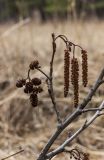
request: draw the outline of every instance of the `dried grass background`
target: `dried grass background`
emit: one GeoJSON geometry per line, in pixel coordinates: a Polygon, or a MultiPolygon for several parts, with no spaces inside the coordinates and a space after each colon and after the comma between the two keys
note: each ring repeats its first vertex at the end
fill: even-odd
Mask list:
{"type": "MultiPolygon", "coordinates": [[[[30,21],[29,23],[13,30],[10,28],[15,24],[0,25],[0,91],[0,158],[4,158],[4,157],[13,153],[17,151],[21,148],[25,149],[25,151],[18,155],[11,158],[11,160],[17,159],[21,160],[28,159],[32,160],[36,158],[39,152],[45,144],[53,132],[56,125],[56,120],[48,94],[44,76],[37,72],[32,72],[32,77],[39,75],[43,80],[44,91],[39,98],[40,100],[38,108],[35,109],[31,107],[28,100],[28,96],[24,95],[23,90],[15,88],[15,83],[18,78],[22,77],[26,77],[29,64],[33,59],[38,58],[43,69],[47,74],[49,71],[49,62],[51,55],[51,33],[60,34],[65,34],[72,41],[82,46],[88,51],[89,63],[89,83],[87,88],[83,88],[80,81],[80,103],[86,95],[99,74],[101,69],[104,67],[104,22],[99,21],[91,22],[72,22],[60,23],[60,22],[41,24],[35,23],[30,21]]],[[[83,151],[87,151],[90,155],[92,160],[104,160],[104,117],[101,117],[94,123],[73,142],[73,146],[79,146],[83,151]]],[[[64,98],[63,93],[63,71],[64,45],[62,41],[58,41],[57,46],[57,53],[55,58],[54,69],[55,67],[54,76],[54,83],[55,93],[57,98],[58,108],[60,111],[62,117],[73,111],[72,105],[72,87],[70,91],[68,98],[64,98]]],[[[76,121],[69,127],[66,130],[56,142],[56,144],[52,146],[54,148],[66,139],[69,131],[73,132],[77,128],[82,125],[85,120],[85,116],[83,116],[76,121]]],[[[104,84],[96,93],[89,105],[91,107],[97,107],[104,98],[104,84]]],[[[62,160],[70,159],[68,155],[61,154],[61,155],[54,158],[55,160],[64,159],[62,160]]],[[[77,51],[79,60],[81,64],[81,57],[79,51],[77,51]]],[[[91,115],[85,115],[89,118],[91,115]]],[[[72,147],[72,143],[68,148],[72,147]]]]}

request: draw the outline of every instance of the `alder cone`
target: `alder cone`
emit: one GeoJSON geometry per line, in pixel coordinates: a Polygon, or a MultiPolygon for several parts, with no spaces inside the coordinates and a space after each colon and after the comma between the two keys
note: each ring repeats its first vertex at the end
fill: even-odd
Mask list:
{"type": "Polygon", "coordinates": [[[64,60],[64,97],[67,97],[69,90],[69,76],[70,72],[69,74],[70,68],[70,54],[67,49],[66,51],[65,49],[64,60]]]}
{"type": "Polygon", "coordinates": [[[25,79],[24,79],[19,79],[18,81],[17,79],[16,86],[18,88],[24,87],[22,86],[25,85],[26,81],[25,79]]]}
{"type": "Polygon", "coordinates": [[[43,88],[40,86],[36,87],[33,88],[33,93],[37,93],[36,94],[43,92],[43,88]]]}
{"type": "Polygon", "coordinates": [[[38,104],[38,98],[37,94],[33,93],[30,95],[30,102],[33,107],[36,107],[38,104]]]}
{"type": "Polygon", "coordinates": [[[40,85],[41,83],[41,79],[37,78],[34,78],[30,81],[32,81],[33,85],[40,85]]]}
{"type": "Polygon", "coordinates": [[[27,93],[31,93],[33,90],[33,86],[32,82],[27,82],[25,86],[25,88],[24,92],[27,93]]]}
{"type": "Polygon", "coordinates": [[[34,70],[34,69],[39,67],[39,63],[38,60],[35,60],[31,62],[29,66],[30,69],[33,70],[34,70]]]}

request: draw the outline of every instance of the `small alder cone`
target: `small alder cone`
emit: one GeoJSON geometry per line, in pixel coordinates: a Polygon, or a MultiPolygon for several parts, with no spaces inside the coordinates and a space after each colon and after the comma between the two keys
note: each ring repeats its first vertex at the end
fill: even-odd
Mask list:
{"type": "Polygon", "coordinates": [[[26,80],[24,79],[19,79],[21,80],[17,80],[16,85],[17,88],[19,88],[23,87],[24,84],[25,86],[26,80]]]}
{"type": "Polygon", "coordinates": [[[88,82],[88,63],[87,52],[84,50],[81,51],[82,57],[82,82],[84,87],[86,87],[88,82]]]}
{"type": "Polygon", "coordinates": [[[30,95],[30,102],[33,107],[36,107],[38,104],[38,98],[37,94],[33,93],[30,95]]]}
{"type": "Polygon", "coordinates": [[[35,60],[31,62],[29,66],[30,69],[33,70],[36,68],[39,68],[39,64],[38,60],[35,60]]]}
{"type": "Polygon", "coordinates": [[[43,92],[43,88],[40,86],[38,87],[34,87],[33,89],[33,93],[37,93],[36,94],[43,92]]]}
{"type": "Polygon", "coordinates": [[[31,93],[33,90],[33,86],[32,82],[27,82],[25,86],[24,92],[27,93],[31,93]]]}
{"type": "Polygon", "coordinates": [[[70,66],[70,54],[68,50],[65,50],[64,59],[64,97],[67,97],[69,90],[69,76],[70,72],[69,74],[70,66]]]}
{"type": "Polygon", "coordinates": [[[32,81],[33,85],[40,85],[41,83],[41,79],[37,78],[34,78],[30,81],[32,81]]]}
{"type": "Polygon", "coordinates": [[[78,106],[79,98],[79,66],[77,58],[72,57],[74,58],[71,60],[71,82],[73,86],[74,92],[74,107],[77,107],[78,106]]]}
{"type": "Polygon", "coordinates": [[[44,92],[43,91],[43,89],[40,85],[38,88],[37,86],[38,93],[44,92]]]}

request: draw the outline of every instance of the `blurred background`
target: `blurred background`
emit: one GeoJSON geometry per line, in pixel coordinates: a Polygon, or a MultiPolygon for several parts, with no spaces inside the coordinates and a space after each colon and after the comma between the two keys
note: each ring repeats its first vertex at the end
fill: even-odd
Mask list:
{"type": "MultiPolygon", "coordinates": [[[[38,59],[43,70],[48,74],[49,72],[49,65],[52,49],[51,33],[55,33],[55,35],[62,34],[66,35],[69,39],[71,41],[82,46],[88,52],[89,74],[89,82],[86,88],[82,88],[81,77],[81,72],[80,75],[80,93],[79,98],[81,103],[87,94],[97,78],[101,70],[104,66],[104,0],[38,0],[0,0],[0,157],[1,159],[23,148],[24,152],[11,158],[12,160],[17,159],[22,160],[26,159],[35,160],[39,153],[46,143],[47,141],[54,131],[56,126],[56,119],[47,90],[47,86],[45,82],[45,77],[36,71],[31,73],[32,78],[37,76],[42,78],[43,83],[42,84],[44,91],[43,93],[39,95],[39,104],[37,108],[32,107],[29,101],[29,96],[25,94],[22,89],[16,89],[15,84],[17,79],[26,77],[29,65],[33,59],[38,59]]],[[[83,151],[89,153],[92,160],[104,160],[104,117],[102,116],[95,121],[88,129],[74,140],[68,147],[70,148],[75,146],[79,147],[83,151]]],[[[57,106],[62,118],[66,117],[68,112],[71,114],[74,110],[72,101],[73,97],[73,89],[71,85],[68,97],[64,99],[63,92],[63,77],[64,70],[63,72],[64,61],[63,63],[65,45],[60,39],[57,43],[57,51],[54,64],[54,88],[57,102],[57,106]]],[[[63,133],[52,147],[53,150],[67,138],[69,131],[73,132],[77,130],[85,121],[85,115],[75,121],[71,126],[66,128],[65,132],[63,133]]],[[[104,84],[98,90],[89,104],[88,107],[97,107],[104,99],[104,84]]],[[[70,159],[69,155],[62,154],[54,158],[56,160],[60,159],[65,160],[70,159]]],[[[80,50],[77,51],[77,57],[81,66],[81,59],[80,50]]],[[[86,115],[87,118],[93,115],[90,113],[86,115]]]]}

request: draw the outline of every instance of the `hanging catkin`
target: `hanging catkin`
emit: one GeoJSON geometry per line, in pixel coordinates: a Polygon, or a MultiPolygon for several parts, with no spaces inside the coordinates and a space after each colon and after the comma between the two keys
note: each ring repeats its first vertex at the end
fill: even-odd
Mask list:
{"type": "Polygon", "coordinates": [[[87,52],[84,50],[81,51],[82,57],[82,82],[84,87],[86,87],[88,82],[88,65],[87,52]]]}
{"type": "Polygon", "coordinates": [[[63,51],[65,52],[64,57],[64,97],[67,97],[69,89],[69,76],[70,72],[69,74],[70,66],[70,52],[67,50],[63,51]]]}
{"type": "Polygon", "coordinates": [[[74,94],[74,107],[77,107],[78,106],[79,98],[79,66],[77,58],[75,58],[73,57],[71,61],[71,82],[73,86],[74,94]]]}

